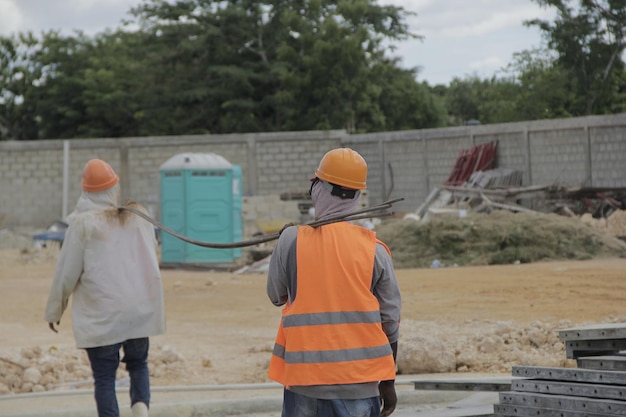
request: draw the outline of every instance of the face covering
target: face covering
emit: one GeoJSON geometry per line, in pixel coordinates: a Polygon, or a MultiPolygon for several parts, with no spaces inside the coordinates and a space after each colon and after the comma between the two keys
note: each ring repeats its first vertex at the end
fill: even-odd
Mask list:
{"type": "Polygon", "coordinates": [[[119,183],[114,186],[106,190],[95,192],[91,192],[83,191],[80,196],[73,212],[67,216],[66,221],[69,224],[73,223],[79,214],[90,211],[103,210],[118,207],[121,195],[119,183]]]}
{"type": "Polygon", "coordinates": [[[355,211],[360,200],[360,191],[357,191],[353,199],[342,199],[337,196],[333,196],[330,191],[331,186],[323,181],[318,179],[313,186],[311,190],[311,196],[314,208],[315,208],[315,220],[320,220],[334,216],[348,215],[355,211]]]}

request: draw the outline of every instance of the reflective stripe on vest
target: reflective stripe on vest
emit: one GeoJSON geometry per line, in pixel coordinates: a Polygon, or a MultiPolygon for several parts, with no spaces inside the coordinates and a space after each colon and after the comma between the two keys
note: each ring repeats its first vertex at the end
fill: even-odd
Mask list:
{"type": "Polygon", "coordinates": [[[359,348],[339,350],[323,350],[300,352],[285,352],[285,347],[275,343],[273,354],[281,358],[288,364],[309,363],[321,363],[340,362],[379,358],[393,353],[388,343],[382,346],[363,348],[359,348]]]}
{"type": "Polygon", "coordinates": [[[338,312],[299,314],[290,315],[283,318],[283,328],[301,326],[319,325],[332,324],[361,323],[380,323],[380,312],[378,311],[361,312],[363,311],[338,312]]]}
{"type": "Polygon", "coordinates": [[[395,367],[391,348],[382,328],[378,301],[371,292],[371,287],[376,243],[375,234],[367,229],[346,223],[323,226],[319,228],[299,227],[296,250],[297,262],[297,293],[293,302],[284,308],[268,373],[270,378],[285,385],[320,385],[362,383],[395,378],[395,367]]]}

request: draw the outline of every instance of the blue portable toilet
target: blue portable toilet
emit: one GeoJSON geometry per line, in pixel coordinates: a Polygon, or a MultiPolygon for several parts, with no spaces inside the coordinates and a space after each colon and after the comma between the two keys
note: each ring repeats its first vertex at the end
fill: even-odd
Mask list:
{"type": "MultiPolygon", "coordinates": [[[[233,164],[233,241],[238,242],[243,240],[243,229],[242,206],[243,198],[242,171],[240,165],[233,164]]],[[[235,248],[233,251],[233,257],[237,259],[242,258],[242,248],[235,248]]]]}
{"type": "MultiPolygon", "coordinates": [[[[198,241],[216,243],[230,243],[240,241],[242,236],[241,208],[242,204],[241,181],[241,168],[232,164],[221,156],[211,153],[182,153],[172,157],[160,166],[161,180],[161,221],[163,225],[182,235],[198,241]]],[[[188,264],[202,265],[231,264],[242,255],[241,248],[230,248],[226,249],[208,248],[185,242],[165,232],[161,232],[161,266],[172,266],[188,264]]]]}

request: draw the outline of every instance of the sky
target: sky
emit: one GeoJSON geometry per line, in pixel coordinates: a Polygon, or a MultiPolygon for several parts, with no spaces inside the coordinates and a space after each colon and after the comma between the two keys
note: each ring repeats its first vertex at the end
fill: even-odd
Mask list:
{"type": "MultiPolygon", "coordinates": [[[[448,84],[456,77],[461,79],[471,76],[485,78],[501,74],[504,67],[511,62],[514,53],[539,47],[542,43],[539,29],[535,27],[525,27],[522,22],[535,18],[550,19],[555,15],[549,10],[543,9],[530,0],[377,0],[379,4],[397,5],[415,13],[408,21],[411,32],[423,36],[422,40],[416,39],[395,44],[396,49],[388,51],[390,55],[401,57],[400,66],[406,68],[419,68],[417,79],[432,84],[448,84]]],[[[120,25],[122,20],[129,17],[128,11],[142,0],[0,0],[0,36],[7,36],[21,32],[32,31],[36,33],[49,30],[59,30],[69,35],[74,30],[81,30],[90,35],[102,32],[107,28],[114,28],[120,25]]]]}

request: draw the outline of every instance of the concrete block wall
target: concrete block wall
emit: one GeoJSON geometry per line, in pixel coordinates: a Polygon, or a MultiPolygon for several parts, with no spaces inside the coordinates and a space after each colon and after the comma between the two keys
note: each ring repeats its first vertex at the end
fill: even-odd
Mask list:
{"type": "Polygon", "coordinates": [[[540,184],[565,183],[572,186],[584,186],[590,177],[587,164],[587,145],[588,141],[586,129],[581,128],[575,129],[565,129],[557,131],[538,131],[530,134],[530,160],[533,167],[532,174],[532,182],[540,184]]]}
{"type": "Polygon", "coordinates": [[[469,137],[455,136],[443,139],[432,139],[426,140],[426,152],[428,156],[427,162],[428,166],[429,178],[433,185],[440,185],[445,183],[449,176],[454,166],[460,150],[465,149],[470,149],[473,145],[469,137]]]}
{"type": "MultiPolygon", "coordinates": [[[[14,142],[0,143],[5,148],[0,148],[0,211],[4,225],[29,226],[39,226],[45,220],[49,224],[62,218],[63,205],[62,201],[63,187],[63,141],[38,141],[24,143],[14,142]]],[[[82,169],[86,161],[91,158],[95,151],[100,157],[109,161],[119,173],[120,166],[117,148],[92,149],[88,150],[78,148],[72,151],[72,158],[69,165],[68,198],[69,202],[68,215],[80,194],[80,182],[82,169]]]]}
{"type": "Polygon", "coordinates": [[[426,167],[427,159],[423,150],[424,146],[423,141],[390,141],[384,146],[385,164],[381,168],[384,173],[383,177],[386,185],[384,194],[378,197],[384,200],[389,200],[394,195],[400,196],[410,201],[417,201],[426,193],[427,195],[426,182],[422,180],[427,177],[427,168],[426,167]]]}
{"type": "Polygon", "coordinates": [[[626,174],[626,133],[623,128],[615,127],[601,127],[591,129],[590,135],[593,139],[590,144],[590,163],[594,182],[609,187],[624,187],[626,174]]]}
{"type": "Polygon", "coordinates": [[[255,154],[257,190],[256,194],[278,194],[289,191],[307,191],[309,186],[308,180],[313,174],[321,157],[330,149],[341,146],[342,132],[315,135],[315,132],[296,132],[287,140],[274,139],[260,140],[255,144],[255,154]]]}
{"type": "Polygon", "coordinates": [[[243,236],[252,236],[258,233],[275,233],[284,225],[291,222],[299,222],[301,217],[297,201],[283,201],[277,193],[272,195],[254,196],[249,196],[243,197],[242,206],[243,232],[243,236]]]}
{"type": "Polygon", "coordinates": [[[469,149],[476,144],[498,140],[498,166],[522,170],[525,175],[525,185],[551,184],[555,181],[573,186],[626,187],[626,113],[615,115],[478,126],[350,135],[342,131],[292,132],[248,134],[106,139],[19,141],[0,142],[0,227],[46,227],[62,217],[63,198],[64,144],[69,143],[68,185],[66,201],[67,209],[71,212],[80,193],[80,178],[84,164],[94,156],[107,160],[120,173],[123,199],[129,197],[146,206],[158,221],[160,214],[160,165],[174,155],[187,152],[213,152],[242,167],[244,197],[277,195],[288,191],[302,192],[308,189],[308,181],[325,151],[340,146],[349,146],[360,152],[368,162],[368,202],[372,205],[403,196],[404,201],[393,206],[396,212],[413,212],[435,187],[442,185],[448,177],[461,149],[469,149]]]}

